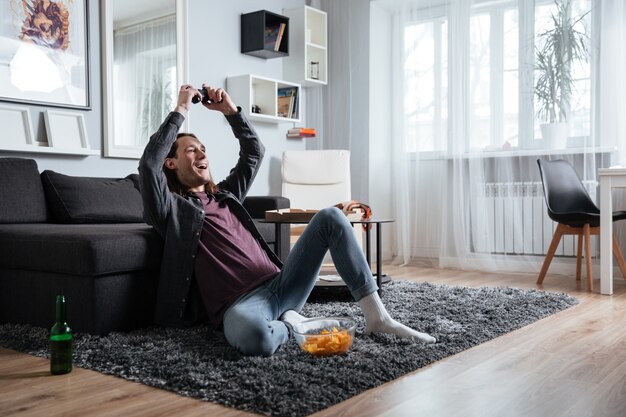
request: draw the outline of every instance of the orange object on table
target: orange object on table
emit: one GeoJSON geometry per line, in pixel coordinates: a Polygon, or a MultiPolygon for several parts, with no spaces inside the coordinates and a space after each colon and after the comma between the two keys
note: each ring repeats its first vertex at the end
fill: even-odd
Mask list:
{"type": "MultiPolygon", "coordinates": [[[[334,206],[344,211],[343,212],[347,215],[354,212],[358,209],[362,211],[361,219],[364,220],[370,219],[372,214],[371,208],[367,205],[358,201],[354,200],[349,201],[337,204],[334,206]]],[[[364,231],[368,227],[373,227],[370,225],[362,224],[364,231]]]]}

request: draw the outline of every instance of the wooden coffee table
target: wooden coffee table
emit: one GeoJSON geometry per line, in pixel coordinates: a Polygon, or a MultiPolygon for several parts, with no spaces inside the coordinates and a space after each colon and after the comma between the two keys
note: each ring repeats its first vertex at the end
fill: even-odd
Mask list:
{"type": "MultiPolygon", "coordinates": [[[[372,218],[368,219],[362,219],[358,220],[348,219],[351,224],[362,224],[367,226],[365,229],[365,242],[366,246],[365,250],[366,260],[371,270],[371,226],[375,226],[376,252],[376,270],[372,272],[376,279],[380,292],[381,285],[391,281],[391,277],[387,276],[382,273],[382,237],[381,228],[382,224],[394,222],[396,220],[382,218],[372,218]]],[[[281,225],[286,224],[308,224],[308,220],[302,220],[282,219],[280,220],[262,220],[262,222],[275,224],[275,253],[281,260],[281,225]]],[[[342,287],[346,285],[341,281],[330,281],[318,280],[315,286],[322,287],[342,287]]]]}

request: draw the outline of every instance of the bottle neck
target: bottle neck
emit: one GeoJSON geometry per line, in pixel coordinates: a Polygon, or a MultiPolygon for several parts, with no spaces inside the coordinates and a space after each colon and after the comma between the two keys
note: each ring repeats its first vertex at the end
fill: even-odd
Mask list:
{"type": "Polygon", "coordinates": [[[64,323],[67,321],[66,314],[66,307],[65,300],[64,296],[60,295],[58,295],[56,301],[56,322],[64,323]]]}

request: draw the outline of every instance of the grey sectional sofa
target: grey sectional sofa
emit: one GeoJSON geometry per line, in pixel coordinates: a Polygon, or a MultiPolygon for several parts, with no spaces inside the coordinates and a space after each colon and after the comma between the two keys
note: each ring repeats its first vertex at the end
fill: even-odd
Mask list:
{"type": "MultiPolygon", "coordinates": [[[[65,294],[68,306],[68,320],[74,331],[104,334],[114,330],[127,330],[153,324],[154,302],[162,250],[162,239],[142,218],[143,208],[136,174],[123,178],[94,178],[66,176],[52,171],[39,172],[35,160],[18,158],[0,158],[0,323],[26,323],[47,328],[54,323],[55,294],[65,294]]],[[[289,200],[282,197],[248,197],[244,203],[267,242],[274,245],[274,225],[261,223],[265,210],[289,207],[289,200]]],[[[282,229],[283,257],[289,252],[289,231],[287,225],[282,229]]],[[[198,299],[188,314],[195,315],[201,310],[198,299]]]]}

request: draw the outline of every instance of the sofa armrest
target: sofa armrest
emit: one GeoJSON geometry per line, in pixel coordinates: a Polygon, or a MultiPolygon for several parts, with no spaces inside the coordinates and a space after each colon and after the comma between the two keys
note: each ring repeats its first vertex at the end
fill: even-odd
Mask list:
{"type": "Polygon", "coordinates": [[[244,207],[249,213],[253,219],[265,219],[265,211],[270,210],[282,209],[291,207],[289,199],[281,196],[250,196],[245,198],[243,205],[244,207]]]}
{"type": "MultiPolygon", "coordinates": [[[[263,221],[265,218],[265,211],[270,210],[282,209],[290,207],[290,200],[284,197],[278,196],[248,196],[243,203],[244,208],[248,211],[255,222],[257,228],[272,250],[276,251],[275,225],[263,221]]],[[[289,253],[290,249],[290,225],[284,224],[280,226],[281,234],[281,251],[281,260],[284,261],[289,253]]]]}

